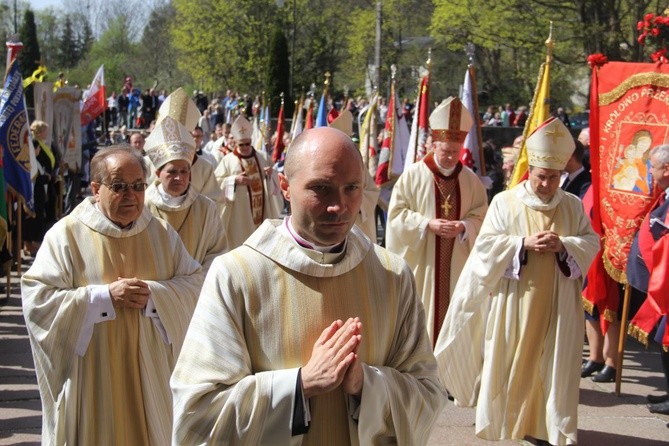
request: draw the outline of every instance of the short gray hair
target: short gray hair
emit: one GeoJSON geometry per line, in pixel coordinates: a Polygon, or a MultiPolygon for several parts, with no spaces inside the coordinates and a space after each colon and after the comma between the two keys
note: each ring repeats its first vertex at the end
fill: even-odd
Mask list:
{"type": "Polygon", "coordinates": [[[650,156],[654,156],[663,164],[669,164],[669,144],[665,144],[653,147],[650,151],[650,156]]]}
{"type": "Polygon", "coordinates": [[[128,144],[120,144],[118,145],[113,145],[102,149],[97,152],[91,160],[90,169],[90,174],[91,180],[97,183],[102,183],[107,179],[108,173],[107,164],[106,160],[110,157],[124,153],[135,159],[140,164],[145,180],[148,175],[148,169],[145,161],[142,155],[133,147],[128,144]]]}

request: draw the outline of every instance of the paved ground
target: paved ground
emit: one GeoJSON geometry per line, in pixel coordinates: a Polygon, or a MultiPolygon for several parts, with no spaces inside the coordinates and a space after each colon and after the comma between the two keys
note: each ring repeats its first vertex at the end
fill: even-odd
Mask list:
{"type": "MultiPolygon", "coordinates": [[[[645,406],[645,395],[661,387],[663,378],[660,372],[659,352],[655,346],[647,350],[630,339],[626,355],[621,396],[613,395],[614,384],[597,384],[588,379],[582,379],[579,412],[579,444],[590,446],[650,446],[669,445],[669,417],[650,414],[645,406]]],[[[20,306],[18,280],[13,276],[10,299],[4,300],[0,296],[0,445],[39,445],[41,425],[40,403],[29,345],[20,306]]],[[[489,445],[494,444],[477,438],[474,434],[474,409],[457,408],[450,402],[439,418],[429,444],[461,446],[489,445]]],[[[500,446],[526,444],[532,444],[524,441],[504,441],[493,443],[500,446]]]]}

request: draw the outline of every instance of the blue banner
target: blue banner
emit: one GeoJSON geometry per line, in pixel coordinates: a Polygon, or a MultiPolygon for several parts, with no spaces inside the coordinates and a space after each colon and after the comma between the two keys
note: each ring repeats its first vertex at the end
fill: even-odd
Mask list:
{"type": "Polygon", "coordinates": [[[326,93],[324,92],[321,98],[319,105],[315,127],[328,127],[327,115],[328,113],[327,108],[327,104],[326,93]]]}
{"type": "Polygon", "coordinates": [[[23,94],[22,80],[17,61],[15,59],[11,64],[7,73],[3,90],[0,96],[0,145],[2,146],[5,178],[8,187],[12,189],[22,197],[30,211],[34,211],[33,194],[33,186],[31,178],[30,149],[30,132],[23,94]]]}

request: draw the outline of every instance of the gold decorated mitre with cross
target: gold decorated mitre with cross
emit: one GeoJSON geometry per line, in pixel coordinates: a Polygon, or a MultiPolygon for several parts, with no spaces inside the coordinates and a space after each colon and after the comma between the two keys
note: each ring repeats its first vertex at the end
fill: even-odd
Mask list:
{"type": "Polygon", "coordinates": [[[431,114],[429,118],[432,140],[445,142],[446,141],[456,142],[462,144],[470,130],[474,122],[470,112],[457,97],[449,97],[442,102],[431,114]]]}
{"type": "Polygon", "coordinates": [[[178,121],[169,116],[165,116],[161,121],[157,123],[153,130],[146,140],[144,150],[154,166],[160,168],[169,162],[176,160],[185,160],[190,164],[193,160],[195,152],[195,141],[186,127],[185,127],[178,121]]]}
{"type": "Polygon", "coordinates": [[[252,131],[253,129],[251,124],[244,116],[240,115],[234,122],[231,127],[231,134],[237,142],[244,141],[250,141],[252,136],[252,131]]]}
{"type": "Polygon", "coordinates": [[[526,146],[528,158],[528,164],[531,166],[550,169],[563,170],[573,153],[575,148],[575,143],[571,134],[568,129],[561,120],[555,117],[551,117],[533,131],[526,141],[526,146]]]}
{"type": "Polygon", "coordinates": [[[198,124],[201,115],[196,105],[183,88],[179,87],[166,98],[158,110],[157,125],[164,117],[169,116],[181,123],[189,131],[193,131],[198,124]]]}

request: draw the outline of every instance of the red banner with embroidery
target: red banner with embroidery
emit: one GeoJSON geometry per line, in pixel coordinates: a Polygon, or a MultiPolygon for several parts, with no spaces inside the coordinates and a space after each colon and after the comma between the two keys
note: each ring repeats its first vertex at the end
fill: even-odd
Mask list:
{"type": "Polygon", "coordinates": [[[591,137],[591,157],[594,201],[593,226],[603,236],[603,266],[611,277],[618,282],[625,283],[627,258],[635,233],[660,191],[655,190],[650,169],[649,152],[652,147],[669,142],[669,117],[666,112],[669,102],[669,66],[664,64],[610,62],[593,68],[592,76],[590,129],[591,137]]]}

